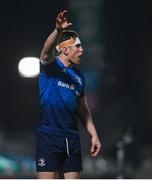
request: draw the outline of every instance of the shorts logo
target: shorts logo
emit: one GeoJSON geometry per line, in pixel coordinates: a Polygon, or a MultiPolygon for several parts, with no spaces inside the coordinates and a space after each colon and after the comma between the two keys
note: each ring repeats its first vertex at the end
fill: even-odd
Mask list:
{"type": "Polygon", "coordinates": [[[46,166],[45,165],[45,159],[44,158],[40,158],[38,161],[38,165],[42,167],[46,166]]]}

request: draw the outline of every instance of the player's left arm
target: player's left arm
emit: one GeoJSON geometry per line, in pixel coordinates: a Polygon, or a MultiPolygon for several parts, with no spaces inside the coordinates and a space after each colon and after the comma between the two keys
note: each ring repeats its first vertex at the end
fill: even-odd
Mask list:
{"type": "Polygon", "coordinates": [[[85,97],[82,97],[80,101],[79,112],[80,121],[87,131],[91,137],[91,143],[92,143],[91,147],[90,152],[92,156],[92,157],[96,157],[99,153],[101,148],[101,143],[98,136],[95,126],[92,119],[91,113],[89,108],[85,97]]]}

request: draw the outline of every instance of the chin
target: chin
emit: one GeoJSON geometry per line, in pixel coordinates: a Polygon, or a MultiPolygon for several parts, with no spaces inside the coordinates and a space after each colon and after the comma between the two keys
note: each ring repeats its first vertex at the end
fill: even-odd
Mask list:
{"type": "Polygon", "coordinates": [[[81,59],[76,59],[78,60],[73,61],[73,64],[77,65],[81,63],[81,59]]]}
{"type": "Polygon", "coordinates": [[[77,62],[78,62],[79,65],[81,63],[81,59],[79,58],[77,62]]]}
{"type": "Polygon", "coordinates": [[[79,62],[76,62],[72,64],[76,65],[79,65],[81,63],[79,62]]]}
{"type": "Polygon", "coordinates": [[[80,59],[79,62],[78,60],[76,64],[80,64],[81,63],[80,59]]]}

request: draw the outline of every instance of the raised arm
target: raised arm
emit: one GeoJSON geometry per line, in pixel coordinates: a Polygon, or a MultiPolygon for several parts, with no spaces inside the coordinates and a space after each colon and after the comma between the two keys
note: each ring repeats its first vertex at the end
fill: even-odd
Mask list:
{"type": "Polygon", "coordinates": [[[72,23],[70,22],[68,22],[67,14],[67,10],[63,10],[65,11],[60,12],[57,17],[56,20],[56,27],[53,32],[49,35],[44,44],[43,48],[41,52],[40,58],[42,61],[43,62],[48,63],[54,60],[55,54],[55,48],[57,44],[58,40],[59,39],[61,34],[63,30],[67,29],[68,27],[72,25],[72,23]]]}
{"type": "Polygon", "coordinates": [[[93,157],[96,157],[98,155],[101,148],[101,144],[95,127],[94,125],[90,111],[85,97],[84,96],[81,100],[80,104],[79,113],[80,120],[83,125],[91,137],[91,143],[92,143],[91,147],[90,152],[93,157]]]}

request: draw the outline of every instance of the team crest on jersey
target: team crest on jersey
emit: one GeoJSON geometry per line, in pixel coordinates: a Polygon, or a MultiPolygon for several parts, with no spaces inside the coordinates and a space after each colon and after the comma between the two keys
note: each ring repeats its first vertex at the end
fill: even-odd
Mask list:
{"type": "Polygon", "coordinates": [[[46,166],[45,165],[45,159],[44,158],[40,158],[38,161],[38,165],[42,167],[46,166]]]}
{"type": "Polygon", "coordinates": [[[81,78],[77,75],[75,75],[75,77],[77,81],[81,86],[82,84],[81,78]]]}
{"type": "Polygon", "coordinates": [[[79,96],[80,96],[80,93],[77,91],[75,91],[76,95],[79,96]]]}

